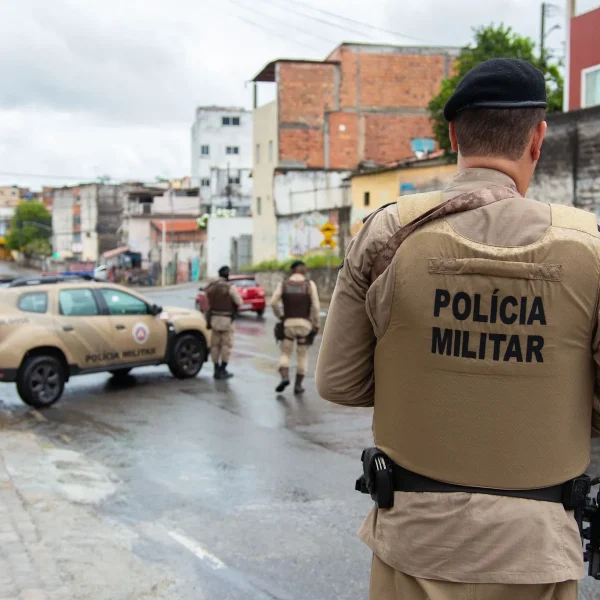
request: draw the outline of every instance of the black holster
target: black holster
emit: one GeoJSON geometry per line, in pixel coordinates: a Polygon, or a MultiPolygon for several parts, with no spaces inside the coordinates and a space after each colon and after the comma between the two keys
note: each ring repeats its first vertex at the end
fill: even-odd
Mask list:
{"type": "Polygon", "coordinates": [[[276,324],[274,328],[274,334],[275,340],[279,342],[285,340],[285,335],[284,322],[285,321],[281,320],[276,323],[276,324]]]}
{"type": "Polygon", "coordinates": [[[363,465],[363,474],[356,482],[355,489],[363,493],[369,493],[379,508],[387,509],[393,507],[394,503],[394,481],[393,476],[392,463],[388,457],[382,451],[377,448],[369,448],[363,451],[361,458],[363,465]]]}
{"type": "Polygon", "coordinates": [[[314,328],[313,328],[310,333],[306,336],[306,345],[311,346],[312,346],[316,337],[318,329],[314,328]]]}
{"type": "Polygon", "coordinates": [[[207,325],[207,329],[210,330],[211,330],[212,326],[211,322],[212,318],[212,311],[210,308],[206,311],[205,316],[205,317],[207,325]]]}

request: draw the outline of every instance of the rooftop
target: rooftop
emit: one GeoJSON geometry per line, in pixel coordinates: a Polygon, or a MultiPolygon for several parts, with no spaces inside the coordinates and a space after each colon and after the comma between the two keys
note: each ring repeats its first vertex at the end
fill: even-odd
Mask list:
{"type": "Polygon", "coordinates": [[[242,107],[235,107],[231,106],[227,107],[223,106],[211,105],[209,106],[199,106],[196,108],[196,112],[204,111],[221,112],[250,112],[249,110],[242,107]]]}
{"type": "Polygon", "coordinates": [[[339,65],[340,61],[330,60],[331,56],[343,47],[355,52],[363,53],[392,54],[427,55],[437,55],[441,54],[451,56],[458,56],[461,49],[460,47],[422,45],[409,46],[405,45],[384,44],[370,43],[343,42],[332,50],[324,60],[282,59],[276,59],[267,64],[251,81],[256,82],[275,82],[276,69],[277,63],[293,63],[324,64],[339,65]]]}
{"type": "Polygon", "coordinates": [[[350,175],[347,179],[351,179],[355,177],[367,176],[409,167],[424,167],[432,164],[443,164],[450,161],[444,150],[438,150],[421,157],[413,157],[399,160],[369,168],[367,167],[361,167],[350,175]]]}

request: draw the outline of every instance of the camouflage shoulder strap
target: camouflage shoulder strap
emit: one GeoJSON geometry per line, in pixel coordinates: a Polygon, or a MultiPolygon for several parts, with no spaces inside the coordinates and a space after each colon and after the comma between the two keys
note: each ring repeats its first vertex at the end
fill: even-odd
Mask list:
{"type": "Polygon", "coordinates": [[[473,210],[508,198],[519,196],[516,187],[502,186],[495,186],[487,188],[483,188],[457,196],[447,201],[430,208],[421,214],[416,215],[412,220],[405,225],[401,225],[400,229],[391,237],[375,258],[371,274],[372,281],[379,277],[391,263],[399,247],[409,236],[425,224],[452,214],[473,210]]]}

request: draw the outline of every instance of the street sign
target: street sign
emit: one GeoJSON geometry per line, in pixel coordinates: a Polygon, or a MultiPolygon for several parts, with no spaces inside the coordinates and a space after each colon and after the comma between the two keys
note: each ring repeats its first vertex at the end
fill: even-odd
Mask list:
{"type": "Polygon", "coordinates": [[[326,222],[320,229],[320,230],[324,235],[327,239],[327,237],[331,237],[336,231],[336,229],[334,225],[330,222],[326,222]]]}
{"type": "Polygon", "coordinates": [[[323,247],[335,248],[337,244],[333,238],[333,236],[337,231],[336,227],[330,222],[326,222],[320,229],[321,233],[323,234],[324,238],[320,245],[323,247]]]}

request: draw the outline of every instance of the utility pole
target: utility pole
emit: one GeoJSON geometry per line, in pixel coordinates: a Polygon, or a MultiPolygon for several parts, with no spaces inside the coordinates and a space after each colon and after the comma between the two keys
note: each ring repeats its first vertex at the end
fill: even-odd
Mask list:
{"type": "Polygon", "coordinates": [[[162,285],[165,286],[167,285],[166,278],[166,222],[163,218],[162,223],[162,248],[161,255],[162,261],[161,259],[162,266],[161,264],[162,270],[162,285]]]}
{"type": "Polygon", "coordinates": [[[576,15],[576,0],[567,0],[565,40],[565,52],[566,56],[565,65],[564,91],[563,98],[563,111],[567,112],[569,109],[569,95],[570,91],[569,87],[570,71],[570,41],[571,21],[576,15]]]}
{"type": "Polygon", "coordinates": [[[543,71],[545,66],[545,48],[546,26],[546,2],[542,2],[541,7],[541,23],[540,46],[540,64],[543,71]]]}

